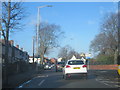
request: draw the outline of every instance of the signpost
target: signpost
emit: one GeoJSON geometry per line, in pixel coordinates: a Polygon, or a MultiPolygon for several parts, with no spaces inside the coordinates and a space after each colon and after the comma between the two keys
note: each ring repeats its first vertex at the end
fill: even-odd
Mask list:
{"type": "Polygon", "coordinates": [[[90,67],[90,62],[89,64],[91,57],[91,53],[87,53],[85,54],[87,61],[86,62],[88,66],[88,71],[90,67]]]}

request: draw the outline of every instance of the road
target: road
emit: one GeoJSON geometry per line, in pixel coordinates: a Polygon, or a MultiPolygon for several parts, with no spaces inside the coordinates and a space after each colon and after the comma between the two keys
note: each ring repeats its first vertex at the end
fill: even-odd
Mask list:
{"type": "Polygon", "coordinates": [[[94,74],[89,71],[88,72],[88,79],[85,78],[80,76],[74,76],[68,79],[69,80],[64,80],[62,74],[62,72],[55,72],[55,70],[53,69],[51,70],[46,70],[41,74],[37,74],[37,76],[26,82],[20,85],[18,88],[116,88],[118,87],[114,85],[116,84],[106,79],[102,80],[102,78],[99,78],[94,75],[94,74]],[[113,83],[108,84],[110,83],[105,83],[107,82],[111,82],[113,83]]]}

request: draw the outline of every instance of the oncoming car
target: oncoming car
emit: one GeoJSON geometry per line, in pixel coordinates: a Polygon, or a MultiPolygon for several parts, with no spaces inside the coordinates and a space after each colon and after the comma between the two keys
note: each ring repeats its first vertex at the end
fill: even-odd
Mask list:
{"type": "Polygon", "coordinates": [[[68,60],[66,63],[66,64],[63,69],[63,77],[64,79],[68,79],[68,78],[72,76],[70,75],[80,74],[84,75],[87,79],[87,65],[83,62],[85,61],[79,60],[68,60]]]}

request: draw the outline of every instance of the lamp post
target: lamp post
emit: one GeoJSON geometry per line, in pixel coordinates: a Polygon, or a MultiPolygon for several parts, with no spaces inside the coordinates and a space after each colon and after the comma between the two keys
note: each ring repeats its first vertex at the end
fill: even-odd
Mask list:
{"type": "Polygon", "coordinates": [[[118,55],[117,59],[118,67],[118,73],[120,78],[120,1],[118,4],[118,55]]]}
{"type": "MultiPolygon", "coordinates": [[[[120,78],[120,10],[118,13],[118,55],[117,59],[118,67],[118,73],[120,78]]],[[[120,6],[119,7],[120,9],[120,6]]]]}
{"type": "Polygon", "coordinates": [[[34,41],[35,37],[33,35],[33,65],[34,63],[34,41]]]}
{"type": "Polygon", "coordinates": [[[36,38],[36,47],[37,59],[38,61],[39,53],[39,36],[40,24],[40,8],[48,7],[52,7],[52,5],[46,5],[42,6],[39,6],[38,9],[37,21],[37,25],[36,38]]]}
{"type": "Polygon", "coordinates": [[[38,56],[38,52],[39,42],[38,38],[39,40],[39,34],[40,22],[40,8],[47,7],[52,7],[52,5],[43,5],[45,6],[40,6],[39,5],[38,10],[37,23],[37,30],[36,34],[37,32],[36,36],[37,34],[36,40],[37,38],[37,44],[36,42],[37,51],[36,49],[37,53],[37,57],[38,56]]]}

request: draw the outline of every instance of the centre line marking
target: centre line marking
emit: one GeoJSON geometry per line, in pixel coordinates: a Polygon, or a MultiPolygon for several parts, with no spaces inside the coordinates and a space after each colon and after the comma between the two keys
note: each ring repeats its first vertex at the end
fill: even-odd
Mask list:
{"type": "Polygon", "coordinates": [[[45,80],[43,80],[37,85],[41,86],[45,80]]]}

